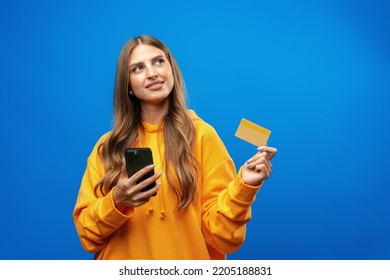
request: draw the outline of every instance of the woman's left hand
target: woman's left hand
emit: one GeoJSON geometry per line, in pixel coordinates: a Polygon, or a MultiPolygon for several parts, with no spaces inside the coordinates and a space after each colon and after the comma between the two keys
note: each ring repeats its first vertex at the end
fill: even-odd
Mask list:
{"type": "Polygon", "coordinates": [[[271,160],[275,155],[277,153],[277,149],[272,147],[264,146],[258,148],[258,152],[242,166],[242,178],[243,182],[249,185],[256,186],[260,185],[264,180],[268,179],[272,171],[272,167],[271,160]]]}

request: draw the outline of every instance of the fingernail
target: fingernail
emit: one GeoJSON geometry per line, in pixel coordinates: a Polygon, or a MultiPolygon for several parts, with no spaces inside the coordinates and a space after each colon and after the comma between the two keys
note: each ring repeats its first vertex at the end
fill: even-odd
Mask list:
{"type": "Polygon", "coordinates": [[[264,147],[262,146],[260,147],[258,147],[257,150],[260,151],[264,150],[264,147]]]}
{"type": "Polygon", "coordinates": [[[152,169],[156,166],[153,164],[148,167],[151,169],[152,169]]]}

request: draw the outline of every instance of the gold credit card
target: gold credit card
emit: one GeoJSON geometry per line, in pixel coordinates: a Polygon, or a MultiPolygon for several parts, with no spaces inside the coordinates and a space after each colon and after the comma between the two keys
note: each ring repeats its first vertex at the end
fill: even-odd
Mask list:
{"type": "Polygon", "coordinates": [[[258,147],[267,145],[267,142],[269,137],[271,133],[271,131],[245,119],[243,117],[239,125],[235,134],[235,136],[244,140],[258,147]]]}

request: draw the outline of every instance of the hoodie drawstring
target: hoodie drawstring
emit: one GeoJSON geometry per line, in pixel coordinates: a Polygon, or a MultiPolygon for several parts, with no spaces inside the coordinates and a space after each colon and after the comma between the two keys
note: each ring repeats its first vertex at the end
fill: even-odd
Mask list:
{"type": "MultiPolygon", "coordinates": [[[[161,171],[164,172],[164,165],[165,167],[164,160],[164,155],[161,153],[160,146],[161,141],[162,135],[161,131],[157,131],[157,143],[158,155],[160,159],[161,163],[161,171]]],[[[164,201],[162,191],[162,185],[160,188],[159,194],[156,194],[159,196],[160,204],[160,220],[164,220],[166,216],[166,214],[164,206],[164,201]]],[[[146,216],[150,216],[154,211],[152,200],[155,198],[153,196],[149,201],[149,207],[146,211],[145,214],[146,216]]],[[[137,139],[140,146],[144,147],[142,140],[143,136],[143,135],[142,131],[138,131],[138,135],[137,139]]],[[[162,128],[160,127],[157,129],[159,130],[162,128]]],[[[144,127],[148,125],[144,124],[144,127]]]]}
{"type": "Polygon", "coordinates": [[[166,215],[165,212],[163,200],[162,195],[161,193],[160,198],[160,208],[161,206],[160,213],[160,219],[164,220],[166,215]]]}
{"type": "MultiPolygon", "coordinates": [[[[160,213],[160,219],[163,220],[165,219],[166,215],[164,207],[164,204],[163,199],[161,194],[160,196],[160,208],[161,206],[160,213]]],[[[146,210],[145,215],[148,216],[149,216],[154,212],[152,200],[151,198],[149,201],[149,208],[146,210]]]]}
{"type": "Polygon", "coordinates": [[[152,213],[154,209],[153,208],[152,199],[150,199],[149,202],[149,207],[146,212],[145,214],[148,216],[152,213]]]}

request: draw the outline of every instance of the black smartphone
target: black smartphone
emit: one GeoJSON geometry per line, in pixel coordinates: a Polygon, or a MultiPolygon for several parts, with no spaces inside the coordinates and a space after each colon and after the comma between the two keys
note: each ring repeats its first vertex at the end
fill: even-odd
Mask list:
{"type": "MultiPolygon", "coordinates": [[[[146,166],[153,164],[152,152],[150,148],[127,148],[125,151],[126,168],[127,168],[128,177],[130,177],[135,173],[146,166]]],[[[138,183],[154,175],[154,169],[145,174],[140,180],[136,181],[138,183]]],[[[142,189],[141,191],[145,191],[149,190],[157,184],[154,182],[142,189]]]]}

